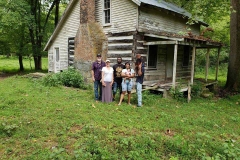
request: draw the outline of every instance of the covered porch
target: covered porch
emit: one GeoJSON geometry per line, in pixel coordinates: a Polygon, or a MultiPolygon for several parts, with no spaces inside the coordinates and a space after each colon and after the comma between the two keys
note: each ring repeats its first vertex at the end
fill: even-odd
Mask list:
{"type": "Polygon", "coordinates": [[[222,43],[216,42],[201,36],[195,36],[191,35],[180,37],[181,36],[167,35],[144,34],[144,41],[143,45],[148,48],[148,55],[145,61],[149,63],[149,55],[153,53],[151,53],[151,46],[160,46],[157,48],[161,48],[161,46],[166,46],[166,54],[161,54],[161,49],[157,53],[156,58],[158,63],[163,65],[159,68],[154,69],[148,66],[150,65],[146,63],[146,77],[143,86],[144,89],[148,89],[160,91],[164,93],[164,96],[171,88],[175,89],[177,88],[181,92],[187,91],[191,93],[191,87],[195,82],[199,81],[203,87],[211,87],[218,83],[218,79],[219,57],[222,43]],[[205,78],[201,80],[194,78],[195,72],[195,65],[196,55],[198,50],[202,50],[206,51],[205,56],[206,60],[205,73],[205,78]],[[209,68],[209,55],[211,49],[216,49],[217,61],[215,65],[216,70],[215,73],[215,80],[208,80],[209,68]],[[159,79],[151,79],[151,75],[159,75],[159,72],[163,72],[162,73],[159,79]]]}

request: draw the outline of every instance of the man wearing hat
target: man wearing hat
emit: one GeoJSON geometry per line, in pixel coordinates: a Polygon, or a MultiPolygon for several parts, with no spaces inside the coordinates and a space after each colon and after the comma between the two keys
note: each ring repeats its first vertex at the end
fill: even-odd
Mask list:
{"type": "Polygon", "coordinates": [[[102,61],[102,59],[101,54],[97,54],[97,59],[94,63],[93,61],[92,68],[92,79],[94,83],[94,90],[95,100],[97,101],[101,100],[102,94],[102,87],[101,78],[102,80],[101,74],[102,68],[106,66],[105,62],[102,61]]]}

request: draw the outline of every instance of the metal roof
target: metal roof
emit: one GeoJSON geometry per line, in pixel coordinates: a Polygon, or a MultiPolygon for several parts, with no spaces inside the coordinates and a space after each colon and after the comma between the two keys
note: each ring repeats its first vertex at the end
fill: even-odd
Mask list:
{"type": "Polygon", "coordinates": [[[143,3],[151,5],[165,9],[171,11],[181,14],[186,16],[191,17],[191,14],[182,8],[179,7],[173,4],[166,2],[162,0],[138,0],[141,1],[143,3]]]}
{"type": "MultiPolygon", "coordinates": [[[[193,16],[189,13],[189,12],[184,9],[177,6],[171,3],[165,2],[164,0],[132,0],[136,2],[137,1],[138,1],[138,4],[141,5],[141,3],[150,5],[155,6],[159,8],[162,8],[176,13],[189,17],[193,16]]],[[[201,23],[202,23],[202,25],[208,26],[208,24],[202,21],[198,21],[201,23]]]]}

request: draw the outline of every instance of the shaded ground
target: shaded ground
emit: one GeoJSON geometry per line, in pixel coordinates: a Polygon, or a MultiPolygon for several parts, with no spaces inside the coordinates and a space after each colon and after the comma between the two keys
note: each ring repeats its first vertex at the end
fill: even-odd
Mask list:
{"type": "Polygon", "coordinates": [[[0,80],[2,80],[9,77],[16,75],[16,73],[4,73],[0,72],[0,80]]]}
{"type": "Polygon", "coordinates": [[[45,76],[45,73],[36,72],[34,73],[25,73],[21,72],[15,73],[6,73],[0,72],[0,80],[2,80],[6,78],[8,78],[12,76],[18,75],[25,76],[25,75],[29,77],[35,78],[39,78],[40,77],[45,76]]]}

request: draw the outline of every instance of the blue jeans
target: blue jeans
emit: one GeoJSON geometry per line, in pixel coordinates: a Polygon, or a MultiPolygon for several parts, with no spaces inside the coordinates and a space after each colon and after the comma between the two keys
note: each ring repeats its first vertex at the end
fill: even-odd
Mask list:
{"type": "Polygon", "coordinates": [[[94,83],[94,88],[95,100],[101,100],[102,94],[102,82],[101,84],[100,80],[95,80],[94,83]]]}
{"type": "Polygon", "coordinates": [[[127,80],[123,80],[122,85],[122,91],[125,92],[126,91],[131,92],[132,88],[132,81],[127,80]]]}
{"type": "Polygon", "coordinates": [[[138,82],[136,82],[137,98],[138,100],[138,107],[141,107],[142,105],[142,84],[138,82]]]}
{"type": "Polygon", "coordinates": [[[115,95],[117,93],[117,89],[121,90],[120,91],[120,95],[122,91],[122,88],[121,83],[114,82],[113,85],[113,94],[115,95]]]}

